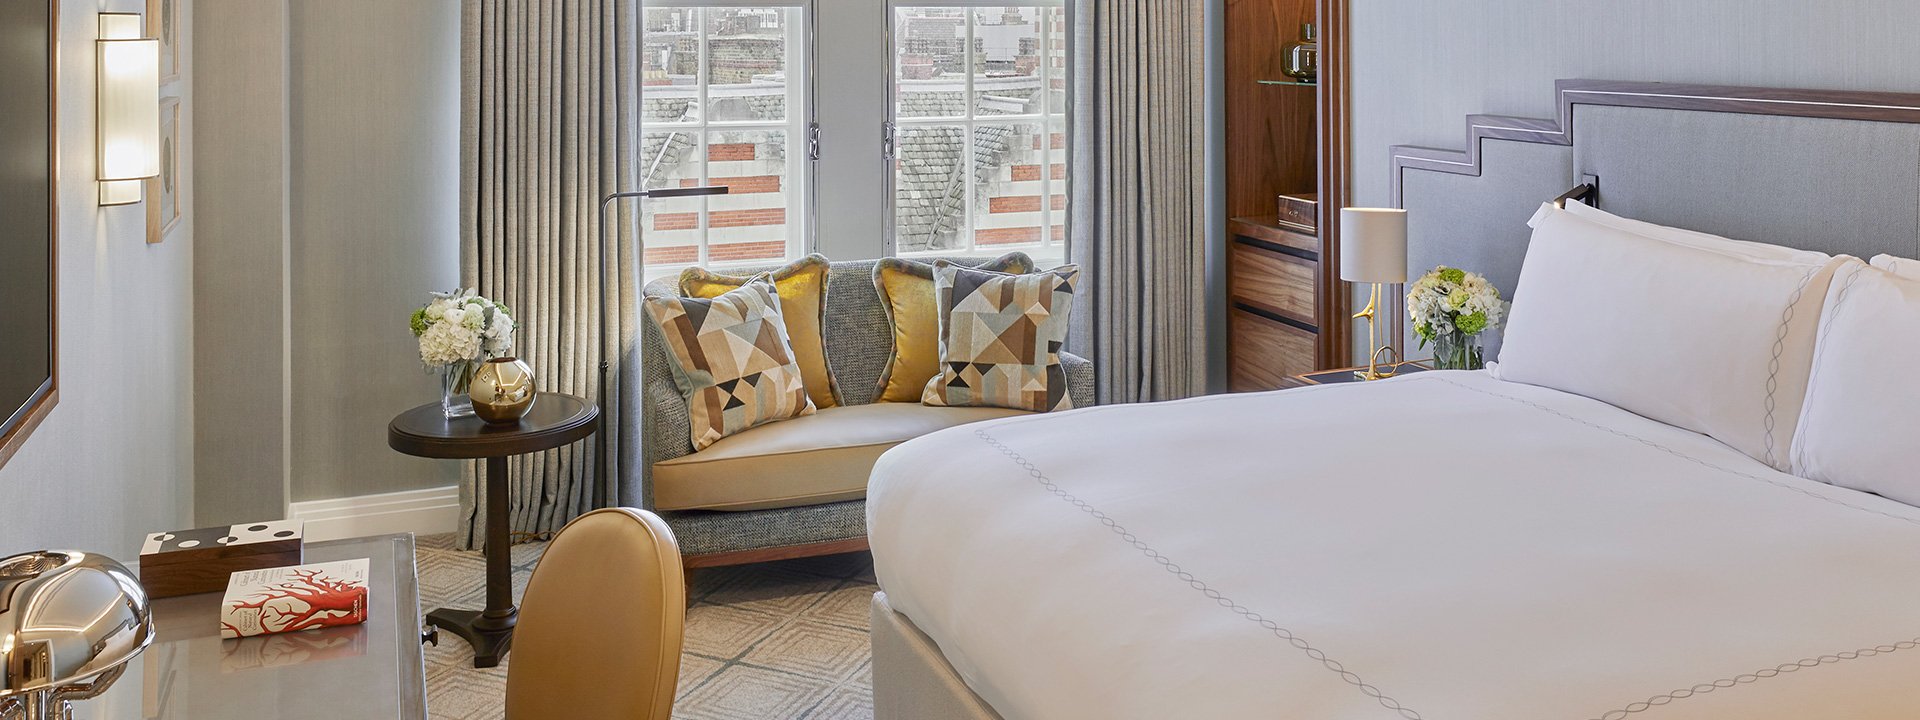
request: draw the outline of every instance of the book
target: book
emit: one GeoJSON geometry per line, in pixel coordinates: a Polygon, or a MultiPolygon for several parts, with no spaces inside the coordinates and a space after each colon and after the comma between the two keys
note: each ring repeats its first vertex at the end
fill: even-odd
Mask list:
{"type": "Polygon", "coordinates": [[[360,559],[243,571],[232,574],[221,607],[221,636],[228,639],[360,624],[367,619],[369,559],[360,559]]]}

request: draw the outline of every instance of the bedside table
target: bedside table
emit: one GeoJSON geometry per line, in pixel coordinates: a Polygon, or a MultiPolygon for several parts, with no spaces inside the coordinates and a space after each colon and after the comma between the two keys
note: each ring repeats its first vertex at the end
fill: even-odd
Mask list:
{"type": "MultiPolygon", "coordinates": [[[[1285,389],[1318,385],[1356,383],[1361,382],[1355,373],[1367,370],[1365,366],[1361,366],[1294,375],[1286,378],[1279,389],[1285,389]]],[[[1393,365],[1396,376],[1430,370],[1430,366],[1421,361],[1409,361],[1393,365]]]]}

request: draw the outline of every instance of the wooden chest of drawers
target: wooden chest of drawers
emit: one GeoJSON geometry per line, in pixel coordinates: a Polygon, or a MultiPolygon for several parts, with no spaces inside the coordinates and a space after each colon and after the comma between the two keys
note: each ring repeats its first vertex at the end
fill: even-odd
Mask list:
{"type": "Polygon", "coordinates": [[[1312,196],[1282,198],[1279,216],[1233,219],[1229,224],[1227,260],[1229,390],[1237,392],[1275,389],[1288,386],[1289,377],[1340,363],[1336,348],[1327,347],[1321,328],[1329,308],[1325,287],[1328,283],[1321,264],[1322,245],[1311,223],[1315,212],[1312,196]]]}

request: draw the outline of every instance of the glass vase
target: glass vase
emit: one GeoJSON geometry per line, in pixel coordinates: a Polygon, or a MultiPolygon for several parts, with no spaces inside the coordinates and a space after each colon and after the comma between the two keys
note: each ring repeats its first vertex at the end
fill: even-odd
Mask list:
{"type": "Polygon", "coordinates": [[[1482,348],[1478,337],[1456,332],[1437,336],[1434,340],[1432,366],[1438,370],[1481,370],[1484,366],[1482,348]]]}
{"type": "Polygon", "coordinates": [[[441,368],[441,382],[443,390],[443,399],[442,406],[446,417],[450,419],[472,416],[474,412],[469,391],[474,372],[477,367],[475,363],[462,361],[441,368]]]}

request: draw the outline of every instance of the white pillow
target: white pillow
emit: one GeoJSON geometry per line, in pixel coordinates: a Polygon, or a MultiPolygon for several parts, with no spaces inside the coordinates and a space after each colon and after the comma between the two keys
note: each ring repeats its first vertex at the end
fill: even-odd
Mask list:
{"type": "Polygon", "coordinates": [[[1535,215],[1533,236],[1524,262],[1494,377],[1504,380],[1542,386],[1590,397],[1665,423],[1708,435],[1758,460],[1784,471],[1805,392],[1821,309],[1836,268],[1857,259],[1741,242],[1654,226],[1663,232],[1635,232],[1618,223],[1602,223],[1548,205],[1535,215]]]}
{"type": "MultiPolygon", "coordinates": [[[[1661,225],[1614,215],[1576,200],[1569,200],[1564,208],[1569,214],[1600,224],[1657,239],[1705,249],[1722,249],[1755,258],[1808,262],[1817,262],[1829,256],[1820,253],[1804,251],[1777,245],[1731,239],[1706,233],[1661,225]]],[[[1553,207],[1549,202],[1547,208],[1553,207]]]]}
{"type": "Polygon", "coordinates": [[[1839,272],[1828,295],[1805,404],[1792,449],[1793,471],[1802,477],[1877,494],[1920,507],[1920,379],[1911,366],[1920,353],[1920,280],[1865,266],[1852,266],[1839,272]]]}
{"type": "Polygon", "coordinates": [[[1886,254],[1874,256],[1871,261],[1872,266],[1906,278],[1920,280],[1920,260],[1908,259],[1886,254]]]}

